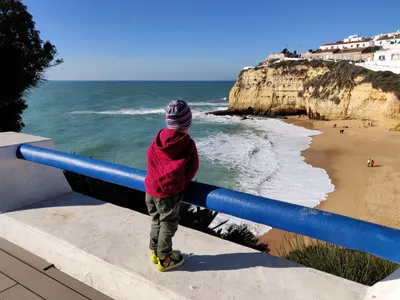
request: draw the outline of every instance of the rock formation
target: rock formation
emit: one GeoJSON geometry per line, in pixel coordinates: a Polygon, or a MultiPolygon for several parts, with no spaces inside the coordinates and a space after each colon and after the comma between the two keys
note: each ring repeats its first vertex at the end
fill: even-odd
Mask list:
{"type": "Polygon", "coordinates": [[[308,114],[310,118],[327,120],[340,119],[356,119],[371,120],[391,130],[400,130],[400,75],[389,72],[375,72],[344,62],[337,63],[318,61],[286,61],[242,71],[230,92],[228,113],[233,114],[257,114],[273,116],[279,115],[308,114]]]}

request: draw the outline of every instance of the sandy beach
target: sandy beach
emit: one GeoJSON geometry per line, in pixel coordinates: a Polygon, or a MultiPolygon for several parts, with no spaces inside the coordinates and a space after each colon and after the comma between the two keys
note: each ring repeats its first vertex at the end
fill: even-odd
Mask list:
{"type": "MultiPolygon", "coordinates": [[[[370,127],[366,122],[354,120],[334,121],[312,121],[305,118],[292,118],[287,121],[298,126],[319,130],[323,133],[313,137],[310,147],[302,153],[306,162],[315,167],[326,169],[335,187],[335,191],[329,194],[327,199],[319,204],[317,208],[323,210],[400,229],[400,132],[388,131],[378,126],[370,127]],[[375,168],[367,168],[368,158],[375,160],[375,168]],[[344,129],[344,134],[339,133],[339,129],[344,129]],[[337,128],[333,128],[333,124],[337,124],[337,128]]],[[[277,229],[273,229],[261,237],[261,241],[269,244],[272,255],[277,255],[281,252],[283,247],[287,247],[288,241],[293,239],[294,235],[277,229]]]]}

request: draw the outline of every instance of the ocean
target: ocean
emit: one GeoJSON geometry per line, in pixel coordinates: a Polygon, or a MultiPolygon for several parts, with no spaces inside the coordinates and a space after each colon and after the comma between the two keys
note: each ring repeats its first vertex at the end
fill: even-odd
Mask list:
{"type": "MultiPolygon", "coordinates": [[[[207,111],[227,109],[228,103],[228,93],[234,82],[183,82],[97,81],[93,82],[49,81],[42,86],[31,91],[27,98],[28,108],[23,115],[23,120],[26,126],[22,132],[52,138],[58,150],[143,169],[146,169],[146,150],[159,129],[165,126],[164,115],[164,108],[171,99],[183,99],[189,103],[193,114],[193,125],[190,133],[197,145],[200,158],[200,168],[196,177],[198,181],[283,201],[313,207],[326,198],[334,188],[325,170],[313,167],[305,163],[300,152],[309,147],[311,137],[319,132],[288,124],[276,119],[256,118],[243,120],[239,117],[205,115],[207,111]]],[[[219,214],[212,226],[229,219],[224,228],[231,224],[246,222],[254,233],[261,234],[267,231],[269,227],[219,214]]]]}

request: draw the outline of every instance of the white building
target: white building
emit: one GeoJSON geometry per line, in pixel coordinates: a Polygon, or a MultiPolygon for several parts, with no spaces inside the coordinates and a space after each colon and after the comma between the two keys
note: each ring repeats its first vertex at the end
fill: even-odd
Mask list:
{"type": "Polygon", "coordinates": [[[339,41],[335,43],[331,43],[325,44],[319,47],[319,49],[323,50],[338,49],[343,49],[360,48],[364,48],[369,47],[374,45],[374,41],[372,39],[368,38],[361,38],[357,36],[349,36],[351,37],[345,39],[345,41],[339,41]]]}
{"type": "Polygon", "coordinates": [[[400,33],[396,34],[389,34],[378,37],[375,39],[374,40],[374,45],[377,46],[383,46],[393,44],[400,44],[400,33]]]}
{"type": "Polygon", "coordinates": [[[400,44],[396,44],[392,45],[388,45],[384,46],[382,50],[379,50],[374,53],[374,61],[397,62],[395,63],[400,62],[400,44]]]}
{"type": "Polygon", "coordinates": [[[355,42],[362,41],[364,38],[357,35],[350,35],[349,37],[344,39],[344,42],[348,43],[349,42],[355,42]]]}
{"type": "Polygon", "coordinates": [[[374,36],[372,38],[374,41],[380,38],[385,36],[389,36],[400,35],[400,28],[398,31],[389,33],[384,33],[386,34],[382,33],[374,36]]]}

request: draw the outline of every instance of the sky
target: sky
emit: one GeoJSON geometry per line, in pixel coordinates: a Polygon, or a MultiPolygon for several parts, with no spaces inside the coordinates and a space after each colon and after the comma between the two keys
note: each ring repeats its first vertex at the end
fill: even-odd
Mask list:
{"type": "Polygon", "coordinates": [[[42,40],[50,40],[57,48],[60,56],[65,62],[61,65],[48,70],[47,78],[51,80],[235,80],[243,67],[256,65],[270,53],[279,52],[287,46],[291,51],[304,52],[311,48],[315,49],[321,44],[342,40],[349,35],[370,36],[381,33],[397,31],[400,27],[400,0],[381,0],[377,2],[366,0],[337,0],[333,1],[297,0],[272,1],[268,0],[82,0],[23,0],[36,23],[36,28],[40,30],[42,40]]]}

